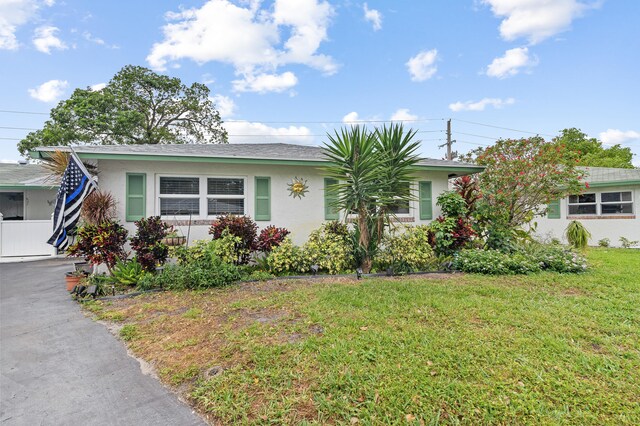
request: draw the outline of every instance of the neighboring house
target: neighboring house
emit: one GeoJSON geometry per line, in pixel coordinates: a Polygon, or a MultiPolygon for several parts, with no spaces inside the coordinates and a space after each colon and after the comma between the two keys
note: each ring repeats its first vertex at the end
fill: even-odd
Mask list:
{"type": "Polygon", "coordinates": [[[614,168],[584,167],[586,174],[584,180],[589,186],[581,195],[573,195],[550,204],[547,216],[536,220],[538,224],[537,231],[538,235],[564,239],[565,230],[570,221],[578,220],[589,230],[592,235],[589,245],[597,245],[599,240],[606,238],[610,240],[612,246],[620,246],[619,238],[624,237],[630,240],[640,241],[640,217],[637,212],[640,207],[640,169],[624,169],[614,168]]]}
{"type": "MultiPolygon", "coordinates": [[[[78,146],[73,149],[83,161],[97,164],[99,189],[111,192],[118,201],[118,217],[130,231],[134,230],[133,222],[143,217],[159,215],[191,240],[209,238],[208,228],[216,216],[227,213],[251,216],[261,228],[270,225],[289,228],[293,241],[299,244],[305,241],[312,230],[320,226],[323,221],[339,219],[339,213],[330,207],[331,196],[324,189],[334,181],[323,176],[322,167],[327,165],[321,147],[278,143],[274,144],[225,144],[78,146]],[[307,181],[308,191],[303,198],[292,198],[287,187],[296,177],[307,181]]],[[[449,178],[481,171],[482,167],[464,163],[424,158],[416,167],[417,180],[413,187],[416,199],[405,206],[399,206],[396,212],[399,221],[416,225],[427,223],[440,214],[436,201],[438,195],[447,190],[449,178]]],[[[39,147],[32,153],[33,158],[45,158],[60,147],[39,147]]]]}
{"type": "Polygon", "coordinates": [[[47,178],[47,172],[39,165],[22,163],[18,164],[0,163],[0,257],[33,256],[52,255],[56,253],[53,247],[45,243],[52,233],[51,216],[54,208],[58,185],[47,178]]]}

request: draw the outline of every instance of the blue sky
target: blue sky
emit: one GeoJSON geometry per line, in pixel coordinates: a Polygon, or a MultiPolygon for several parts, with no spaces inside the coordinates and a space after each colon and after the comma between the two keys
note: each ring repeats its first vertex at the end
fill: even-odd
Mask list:
{"type": "Polygon", "coordinates": [[[464,152],[502,137],[521,137],[538,133],[549,139],[564,128],[576,127],[608,144],[621,143],[635,151],[634,163],[640,167],[640,31],[640,2],[605,0],[485,0],[425,1],[249,0],[92,2],[69,0],[0,0],[0,160],[19,160],[15,144],[31,129],[40,128],[56,102],[69,96],[75,87],[101,86],[126,64],[142,65],[189,82],[206,82],[225,120],[231,142],[290,142],[321,145],[327,132],[352,120],[379,121],[398,119],[419,132],[424,156],[443,158],[446,120],[451,117],[456,150],[464,152]]]}

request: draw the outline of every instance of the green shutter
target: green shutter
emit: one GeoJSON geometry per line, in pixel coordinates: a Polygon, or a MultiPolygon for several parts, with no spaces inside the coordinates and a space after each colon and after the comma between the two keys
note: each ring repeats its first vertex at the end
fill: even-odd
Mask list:
{"type": "Polygon", "coordinates": [[[327,189],[332,185],[338,184],[338,179],[328,178],[324,178],[324,202],[325,216],[325,220],[339,220],[339,212],[335,206],[331,205],[337,201],[337,197],[334,191],[327,189]]]}
{"type": "Polygon", "coordinates": [[[126,221],[136,221],[142,219],[146,214],[146,174],[141,174],[127,173],[126,176],[126,221]]]}
{"type": "Polygon", "coordinates": [[[429,220],[433,219],[432,194],[432,182],[428,181],[419,181],[419,208],[420,220],[429,220]]]}
{"type": "Polygon", "coordinates": [[[559,219],[561,218],[560,205],[560,200],[555,200],[548,203],[547,208],[547,218],[550,219],[559,219]]]}
{"type": "Polygon", "coordinates": [[[270,177],[255,177],[255,221],[267,221],[271,220],[270,183],[270,177]]]}

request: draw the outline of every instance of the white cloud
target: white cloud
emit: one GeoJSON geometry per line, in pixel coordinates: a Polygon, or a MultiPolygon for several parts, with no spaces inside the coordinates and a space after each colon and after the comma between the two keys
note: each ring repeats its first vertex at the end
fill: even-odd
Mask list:
{"type": "Polygon", "coordinates": [[[355,122],[359,120],[359,116],[357,112],[353,111],[347,114],[342,118],[342,122],[345,123],[351,123],[355,122]]]}
{"type": "Polygon", "coordinates": [[[236,105],[234,101],[230,98],[226,96],[217,94],[210,98],[213,103],[220,114],[221,117],[224,118],[230,117],[234,115],[236,109],[236,105]]]}
{"type": "Polygon", "coordinates": [[[521,47],[507,50],[502,57],[495,58],[487,68],[486,73],[488,76],[503,79],[518,74],[522,68],[528,69],[538,64],[538,61],[536,57],[530,57],[529,52],[527,47],[521,47]]]}
{"type": "MultiPolygon", "coordinates": [[[[275,0],[273,8],[261,7],[261,1],[247,1],[244,8],[227,0],[209,0],[201,7],[166,13],[168,22],[163,28],[164,40],[154,44],[146,59],[153,69],[163,70],[172,62],[187,58],[200,64],[216,61],[233,65],[238,75],[248,83],[240,86],[249,90],[255,86],[247,82],[263,79],[265,75],[275,76],[277,68],[291,64],[303,64],[319,70],[328,75],[337,72],[337,66],[331,57],[317,53],[321,43],[327,39],[327,29],[334,11],[331,5],[324,0],[275,0]]],[[[281,91],[283,82],[290,88],[293,74],[282,73],[276,88],[281,91]]],[[[267,89],[257,84],[256,89],[267,89]]]]}
{"type": "Polygon", "coordinates": [[[609,145],[621,144],[631,140],[640,140],[640,132],[631,130],[624,131],[617,129],[609,129],[599,134],[599,138],[604,144],[609,145]]]}
{"type": "Polygon", "coordinates": [[[90,88],[91,90],[95,91],[99,91],[105,88],[107,84],[105,83],[96,83],[98,84],[91,85],[90,88]]]}
{"type": "Polygon", "coordinates": [[[33,43],[37,50],[44,53],[50,54],[52,49],[64,50],[69,47],[59,38],[55,34],[60,30],[56,27],[52,26],[42,26],[35,29],[33,43]]]}
{"type": "Polygon", "coordinates": [[[409,110],[410,109],[402,108],[400,109],[399,109],[391,115],[390,120],[393,121],[413,121],[418,119],[418,116],[410,113],[409,110]]]}
{"type": "Polygon", "coordinates": [[[433,49],[428,51],[422,51],[415,56],[409,59],[406,65],[411,75],[412,81],[424,81],[434,76],[437,71],[435,63],[437,59],[437,49],[433,49]]]}
{"type": "Polygon", "coordinates": [[[497,109],[499,109],[507,105],[511,105],[515,103],[515,99],[513,98],[502,99],[496,98],[484,98],[481,100],[476,102],[472,101],[460,102],[453,103],[449,105],[449,109],[454,112],[465,111],[484,111],[487,106],[491,106],[497,109]]]}
{"type": "Polygon", "coordinates": [[[275,127],[271,127],[259,122],[239,121],[225,121],[224,126],[229,133],[229,143],[272,143],[276,142],[291,143],[300,143],[307,144],[312,141],[311,133],[310,129],[304,126],[275,127]]]}
{"type": "Polygon", "coordinates": [[[17,28],[28,22],[35,14],[38,8],[38,4],[32,0],[2,0],[0,3],[0,49],[9,50],[14,50],[18,49],[19,45],[16,35],[17,28]]]}
{"type": "Polygon", "coordinates": [[[288,71],[281,74],[264,74],[255,75],[251,74],[245,75],[243,79],[233,81],[233,90],[240,92],[255,92],[259,93],[276,92],[282,92],[292,88],[297,84],[298,80],[294,73],[288,71]]]}
{"type": "Polygon", "coordinates": [[[520,38],[526,38],[532,45],[570,28],[573,20],[581,16],[585,10],[591,7],[595,7],[597,3],[590,5],[578,0],[482,0],[483,4],[489,5],[494,15],[503,19],[500,25],[500,34],[503,39],[510,41],[520,38]]]}
{"type": "Polygon", "coordinates": [[[32,98],[36,99],[40,101],[49,103],[57,101],[61,97],[65,90],[68,85],[68,81],[56,80],[50,80],[33,89],[28,89],[28,92],[32,98]]]}
{"type": "Polygon", "coordinates": [[[364,11],[364,16],[365,20],[371,22],[371,23],[375,32],[382,28],[382,14],[378,10],[374,9],[369,9],[367,3],[364,3],[363,9],[364,11]]]}

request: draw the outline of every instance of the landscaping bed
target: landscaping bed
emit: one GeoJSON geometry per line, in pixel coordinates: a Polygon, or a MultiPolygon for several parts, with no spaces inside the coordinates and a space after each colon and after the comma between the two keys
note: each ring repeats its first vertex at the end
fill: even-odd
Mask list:
{"type": "Polygon", "coordinates": [[[591,267],[585,273],[568,275],[548,272],[520,276],[436,275],[385,278],[265,281],[197,291],[173,291],[143,295],[132,299],[84,304],[97,318],[119,324],[121,336],[134,354],[151,363],[162,381],[176,390],[213,424],[253,423],[260,424],[296,424],[306,422],[324,424],[640,424],[640,251],[593,248],[587,252],[591,267]]]}

